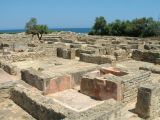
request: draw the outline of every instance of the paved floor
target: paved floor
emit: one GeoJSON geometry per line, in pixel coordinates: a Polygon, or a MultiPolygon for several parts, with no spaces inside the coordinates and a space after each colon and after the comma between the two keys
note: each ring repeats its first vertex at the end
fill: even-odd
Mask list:
{"type": "Polygon", "coordinates": [[[95,105],[99,105],[105,102],[103,101],[98,101],[91,98],[90,97],[80,93],[76,90],[70,89],[69,90],[65,90],[65,91],[54,94],[51,94],[46,97],[48,97],[53,99],[60,104],[65,106],[66,107],[71,109],[77,112],[81,112],[93,107],[97,106],[95,105]]]}

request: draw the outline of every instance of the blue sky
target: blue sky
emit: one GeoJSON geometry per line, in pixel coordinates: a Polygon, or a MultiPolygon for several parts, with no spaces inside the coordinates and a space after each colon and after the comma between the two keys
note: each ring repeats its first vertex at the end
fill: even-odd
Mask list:
{"type": "Polygon", "coordinates": [[[32,17],[34,17],[38,19],[38,23],[41,24],[46,24],[51,28],[79,28],[90,27],[94,24],[95,17],[100,16],[104,16],[108,22],[110,22],[116,19],[120,19],[123,20],[136,18],[143,17],[152,17],[157,20],[159,15],[160,18],[160,0],[0,0],[0,29],[19,29],[24,28],[26,22],[32,17]]]}

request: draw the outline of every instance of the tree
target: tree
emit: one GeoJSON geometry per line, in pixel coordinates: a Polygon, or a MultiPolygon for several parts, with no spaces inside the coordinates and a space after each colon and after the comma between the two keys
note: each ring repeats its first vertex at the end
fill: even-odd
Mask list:
{"type": "Polygon", "coordinates": [[[25,27],[27,35],[28,34],[32,34],[32,36],[36,35],[37,33],[37,27],[36,29],[37,23],[37,19],[35,18],[31,18],[29,22],[27,22],[25,27]]]}
{"type": "Polygon", "coordinates": [[[47,34],[49,31],[48,26],[46,25],[38,25],[37,23],[37,19],[35,18],[31,18],[29,22],[27,22],[25,27],[26,29],[26,33],[28,34],[32,34],[32,38],[34,35],[38,35],[37,36],[41,43],[42,41],[42,36],[43,34],[47,34]]]}
{"type": "Polygon", "coordinates": [[[147,37],[156,36],[160,35],[160,22],[158,21],[156,21],[152,18],[137,18],[133,20],[122,21],[120,20],[116,20],[111,23],[107,23],[104,17],[97,17],[94,25],[91,32],[88,34],[93,35],[108,35],[123,36],[140,37],[147,37]]]}
{"type": "Polygon", "coordinates": [[[47,25],[38,25],[36,26],[37,32],[37,36],[39,40],[42,40],[42,36],[43,34],[47,34],[49,31],[49,30],[47,25]]]}
{"type": "Polygon", "coordinates": [[[106,33],[106,25],[107,23],[104,17],[100,16],[101,17],[97,17],[95,21],[95,23],[93,27],[91,32],[89,33],[92,34],[101,35],[105,35],[106,33]]]}

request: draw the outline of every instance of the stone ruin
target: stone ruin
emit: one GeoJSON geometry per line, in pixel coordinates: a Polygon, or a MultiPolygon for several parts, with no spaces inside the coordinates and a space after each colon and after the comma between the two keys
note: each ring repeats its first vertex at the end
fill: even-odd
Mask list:
{"type": "Polygon", "coordinates": [[[151,40],[139,38],[103,36],[90,36],[83,34],[61,32],[55,33],[43,37],[44,43],[38,43],[37,39],[24,34],[7,35],[0,35],[0,85],[0,107],[2,108],[0,111],[0,119],[6,120],[10,119],[27,120],[109,120],[142,120],[140,119],[158,120],[160,117],[159,105],[160,101],[160,85],[159,52],[159,40],[151,40]]]}

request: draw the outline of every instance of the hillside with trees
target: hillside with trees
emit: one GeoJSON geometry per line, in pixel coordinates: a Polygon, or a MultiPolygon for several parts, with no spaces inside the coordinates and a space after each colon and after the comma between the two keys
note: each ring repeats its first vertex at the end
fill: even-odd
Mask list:
{"type": "Polygon", "coordinates": [[[160,23],[159,21],[155,21],[154,19],[150,17],[151,18],[137,18],[133,20],[125,20],[127,21],[116,20],[111,23],[107,23],[107,22],[104,17],[101,16],[96,18],[94,26],[93,25],[91,32],[90,30],[89,35],[104,35],[119,36],[123,36],[140,37],[149,37],[156,36],[160,35],[160,23]]]}

